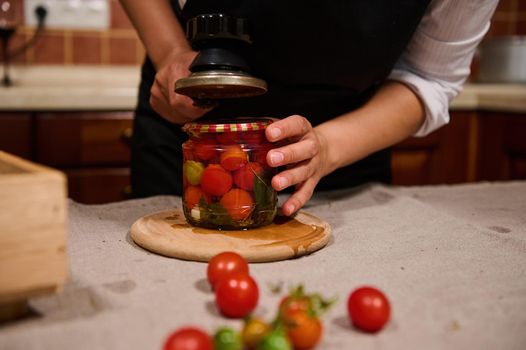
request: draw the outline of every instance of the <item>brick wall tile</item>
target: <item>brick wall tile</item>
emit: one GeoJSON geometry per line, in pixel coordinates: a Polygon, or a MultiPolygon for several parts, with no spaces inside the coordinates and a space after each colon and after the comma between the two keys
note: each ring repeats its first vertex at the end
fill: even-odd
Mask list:
{"type": "Polygon", "coordinates": [[[73,64],[101,64],[101,39],[99,33],[73,33],[73,64]]]}
{"type": "Polygon", "coordinates": [[[110,40],[110,64],[123,65],[137,65],[137,39],[133,38],[110,37],[109,42],[110,40]]]}
{"type": "Polygon", "coordinates": [[[54,32],[46,32],[42,34],[36,43],[33,48],[34,52],[34,63],[39,64],[64,64],[65,55],[64,42],[65,42],[64,35],[59,31],[54,32]]]}

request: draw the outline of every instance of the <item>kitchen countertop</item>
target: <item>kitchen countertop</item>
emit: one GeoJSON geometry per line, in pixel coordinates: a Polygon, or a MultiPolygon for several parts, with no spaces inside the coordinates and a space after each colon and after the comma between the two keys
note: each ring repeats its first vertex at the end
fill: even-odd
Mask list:
{"type": "MultiPolygon", "coordinates": [[[[308,291],[317,291],[340,298],[324,318],[325,335],[318,349],[524,349],[526,341],[526,209],[526,181],[448,186],[413,187],[399,188],[375,184],[337,192],[318,193],[305,209],[332,224],[333,237],[329,245],[317,252],[301,258],[273,263],[251,264],[250,268],[262,291],[256,314],[266,319],[273,318],[280,297],[269,292],[267,284],[282,281],[287,285],[303,283],[308,291]],[[346,300],[350,290],[365,284],[377,285],[386,293],[392,303],[392,320],[384,330],[374,336],[351,329],[346,317],[346,300]]],[[[162,196],[103,205],[88,206],[69,202],[69,236],[70,278],[61,294],[32,299],[30,304],[37,315],[0,326],[0,349],[90,349],[160,349],[167,334],[177,327],[192,324],[211,332],[223,324],[240,328],[241,321],[222,318],[216,311],[211,293],[205,280],[206,264],[172,259],[150,253],[138,247],[129,239],[129,229],[133,221],[146,214],[180,205],[180,197],[162,196]]]]}
{"type": "MultiPolygon", "coordinates": [[[[131,110],[135,109],[140,73],[140,68],[136,66],[125,67],[119,66],[16,66],[12,68],[12,76],[15,86],[8,88],[0,87],[0,110],[6,111],[21,110],[32,110],[36,111],[51,110],[131,110]]],[[[451,110],[485,110],[519,112],[526,112],[526,85],[486,84],[466,84],[464,91],[452,102],[451,110]]]]}
{"type": "Polygon", "coordinates": [[[8,88],[0,87],[0,110],[22,110],[45,111],[80,110],[109,111],[107,110],[125,111],[134,110],[137,100],[138,87],[140,76],[140,68],[136,66],[20,66],[12,68],[12,78],[14,85],[8,88]]]}

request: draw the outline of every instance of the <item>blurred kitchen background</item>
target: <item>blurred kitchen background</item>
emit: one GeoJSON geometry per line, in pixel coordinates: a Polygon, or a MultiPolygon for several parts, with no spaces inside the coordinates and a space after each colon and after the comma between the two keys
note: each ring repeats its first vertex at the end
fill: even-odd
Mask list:
{"type": "MultiPolygon", "coordinates": [[[[132,26],[117,0],[0,0],[0,11],[8,10],[15,14],[7,22],[0,20],[0,28],[17,28],[9,43],[8,52],[14,52],[34,37],[37,21],[34,10],[41,4],[47,9],[45,29],[37,35],[35,43],[12,59],[9,71],[12,87],[0,87],[0,149],[63,170],[68,176],[70,197],[84,203],[101,203],[129,198],[132,194],[129,184],[129,142],[133,133],[132,121],[139,78],[139,69],[145,51],[132,26]]],[[[394,185],[450,184],[466,182],[526,179],[526,71],[517,71],[526,68],[526,0],[501,0],[494,16],[491,29],[484,41],[492,49],[482,50],[473,63],[473,73],[465,90],[454,102],[451,108],[452,121],[449,125],[425,138],[408,140],[394,147],[392,164],[394,185]],[[515,46],[513,64],[509,66],[492,44],[515,46]],[[478,77],[487,67],[506,68],[503,80],[494,70],[483,83],[478,77]]],[[[0,48],[3,63],[5,49],[0,48]]]]}

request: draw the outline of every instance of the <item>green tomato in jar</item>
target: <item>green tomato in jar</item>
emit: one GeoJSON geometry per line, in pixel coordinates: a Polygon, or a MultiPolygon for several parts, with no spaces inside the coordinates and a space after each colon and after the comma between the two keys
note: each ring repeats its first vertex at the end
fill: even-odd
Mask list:
{"type": "Polygon", "coordinates": [[[204,166],[201,162],[190,160],[189,160],[184,163],[183,168],[184,175],[185,175],[188,182],[192,185],[196,186],[200,184],[202,175],[204,170],[204,166]]]}
{"type": "Polygon", "coordinates": [[[258,345],[256,349],[259,350],[292,350],[291,344],[289,340],[283,331],[273,331],[263,338],[261,342],[258,345]]]}
{"type": "Polygon", "coordinates": [[[217,330],[214,336],[214,350],[242,350],[243,346],[240,334],[231,328],[224,327],[217,330]]]}

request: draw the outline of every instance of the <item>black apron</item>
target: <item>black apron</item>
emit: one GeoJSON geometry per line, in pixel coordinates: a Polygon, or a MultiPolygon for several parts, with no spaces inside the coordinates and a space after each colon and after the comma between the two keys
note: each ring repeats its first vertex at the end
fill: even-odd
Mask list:
{"type": "MultiPolygon", "coordinates": [[[[248,19],[253,44],[243,52],[251,68],[252,74],[267,81],[270,90],[263,96],[223,101],[219,106],[205,115],[203,119],[242,117],[271,117],[282,118],[294,114],[304,115],[314,126],[357,108],[367,101],[385,79],[409,42],[425,11],[430,0],[345,0],[335,1],[305,0],[188,0],[182,12],[174,0],[174,10],[184,27],[188,19],[202,13],[224,13],[248,19]]],[[[182,156],[181,145],[187,138],[178,125],[171,124],[156,114],[149,105],[150,89],[156,73],[151,61],[147,58],[143,66],[138,105],[136,112],[132,150],[132,186],[134,196],[141,197],[159,194],[182,194],[182,156]]],[[[353,186],[372,181],[387,183],[391,182],[390,149],[385,149],[344,168],[339,169],[322,179],[317,186],[318,190],[334,189],[353,186]]]]}

